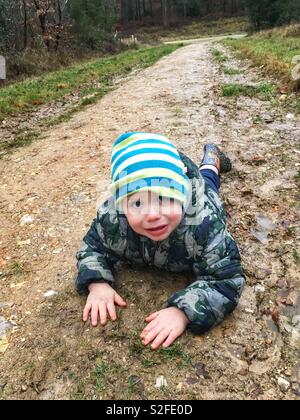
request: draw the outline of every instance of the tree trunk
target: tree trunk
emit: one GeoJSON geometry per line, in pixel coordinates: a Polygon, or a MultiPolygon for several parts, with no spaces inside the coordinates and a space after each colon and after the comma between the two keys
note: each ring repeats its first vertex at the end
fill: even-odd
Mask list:
{"type": "Polygon", "coordinates": [[[121,0],[121,18],[122,22],[127,23],[128,23],[129,18],[128,13],[128,0],[121,0]]]}
{"type": "Polygon", "coordinates": [[[183,0],[183,19],[184,23],[186,22],[187,12],[187,0],[183,0]]]}
{"type": "Polygon", "coordinates": [[[136,0],[136,15],[139,21],[140,19],[141,21],[141,7],[140,0],[136,0]]]}
{"type": "Polygon", "coordinates": [[[24,17],[23,26],[23,38],[24,44],[23,42],[24,48],[25,49],[26,49],[28,45],[28,37],[27,20],[27,8],[26,1],[24,0],[22,0],[23,6],[24,17]]]}
{"type": "Polygon", "coordinates": [[[231,15],[233,15],[236,11],[236,9],[235,0],[231,0],[231,15]]]}
{"type": "Polygon", "coordinates": [[[150,14],[152,18],[153,16],[153,9],[152,0],[149,0],[150,14]]]}
{"type": "Polygon", "coordinates": [[[62,26],[62,11],[61,7],[60,0],[57,0],[57,4],[58,20],[57,31],[55,39],[55,51],[57,51],[59,46],[60,38],[61,40],[62,26]]]}
{"type": "Polygon", "coordinates": [[[47,46],[48,52],[50,49],[50,43],[47,31],[47,10],[41,8],[41,7],[37,0],[34,0],[34,4],[36,8],[36,10],[42,33],[42,35],[46,48],[47,46]]]}
{"type": "Polygon", "coordinates": [[[162,12],[163,22],[163,26],[165,29],[168,25],[168,1],[166,0],[162,0],[161,4],[162,6],[162,12]]]}

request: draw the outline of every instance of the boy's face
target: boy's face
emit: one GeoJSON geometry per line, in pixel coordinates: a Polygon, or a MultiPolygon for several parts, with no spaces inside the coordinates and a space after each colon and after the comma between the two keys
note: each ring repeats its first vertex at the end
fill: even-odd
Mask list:
{"type": "Polygon", "coordinates": [[[122,206],[129,224],[134,231],[139,234],[147,237],[155,241],[161,241],[169,237],[179,224],[182,217],[182,204],[176,200],[165,197],[160,197],[155,192],[143,191],[134,194],[123,200],[122,206]]]}

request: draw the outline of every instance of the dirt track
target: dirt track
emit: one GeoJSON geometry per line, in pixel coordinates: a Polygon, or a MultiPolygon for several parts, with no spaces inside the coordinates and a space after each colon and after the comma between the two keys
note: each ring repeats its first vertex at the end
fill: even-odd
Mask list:
{"type": "Polygon", "coordinates": [[[128,80],[98,103],[47,133],[45,138],[17,151],[0,162],[1,185],[0,254],[0,303],[11,303],[0,309],[0,315],[16,325],[8,335],[9,347],[0,357],[0,397],[7,399],[66,399],[71,398],[100,399],[151,399],[218,398],[297,399],[300,394],[299,336],[300,332],[299,291],[299,198],[296,194],[299,187],[299,147],[300,123],[299,118],[266,101],[255,98],[228,99],[220,96],[219,87],[225,80],[254,85],[262,80],[260,75],[243,63],[231,59],[226,64],[245,71],[238,76],[224,76],[211,56],[211,43],[205,42],[184,47],[128,80]],[[144,324],[143,319],[152,310],[161,308],[167,297],[190,280],[184,275],[163,275],[159,272],[124,270],[117,276],[119,293],[129,302],[128,308],[120,314],[119,321],[104,328],[93,328],[80,322],[84,300],[73,291],[76,272],[75,253],[96,212],[96,204],[108,195],[110,149],[115,138],[123,132],[134,130],[160,132],[170,137],[178,147],[196,161],[200,161],[203,143],[214,141],[222,146],[234,160],[234,171],[224,179],[222,193],[228,213],[231,232],[239,244],[247,277],[247,286],[237,310],[219,327],[202,337],[195,337],[188,333],[181,337],[171,352],[154,352],[142,348],[138,336],[144,324]],[[259,215],[266,216],[271,230],[268,243],[263,244],[252,235],[259,215]],[[161,375],[166,378],[168,386],[162,389],[155,388],[156,378],[161,375]],[[32,221],[20,227],[20,220],[25,214],[33,217],[32,221]],[[280,377],[288,381],[287,390],[279,386],[280,377]],[[48,290],[59,292],[52,297],[43,297],[48,290]]]}

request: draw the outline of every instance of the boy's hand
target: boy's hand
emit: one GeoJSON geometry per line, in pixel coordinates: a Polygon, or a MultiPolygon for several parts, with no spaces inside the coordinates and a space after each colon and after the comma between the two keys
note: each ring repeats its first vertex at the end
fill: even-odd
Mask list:
{"type": "Polygon", "coordinates": [[[93,326],[97,326],[99,319],[102,325],[106,325],[107,321],[107,316],[108,314],[113,321],[117,319],[116,315],[115,304],[124,308],[127,304],[115,291],[109,284],[105,283],[91,283],[88,288],[90,293],[89,293],[85,307],[83,313],[83,321],[86,322],[89,316],[89,313],[91,313],[91,322],[93,326]]]}
{"type": "Polygon", "coordinates": [[[185,330],[190,321],[189,321],[184,312],[179,309],[175,307],[170,307],[154,313],[148,316],[146,320],[149,324],[143,331],[140,336],[143,340],[143,344],[146,345],[152,342],[151,347],[153,349],[157,349],[162,343],[162,347],[165,348],[169,347],[185,330]]]}

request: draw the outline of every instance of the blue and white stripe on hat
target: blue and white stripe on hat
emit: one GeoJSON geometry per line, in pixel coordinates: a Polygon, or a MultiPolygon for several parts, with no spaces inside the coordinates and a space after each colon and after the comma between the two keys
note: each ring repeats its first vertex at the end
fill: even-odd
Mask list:
{"type": "Polygon", "coordinates": [[[111,162],[111,169],[112,183],[110,188],[115,197],[117,206],[126,197],[138,191],[152,191],[162,196],[177,199],[185,206],[189,190],[189,180],[184,171],[184,165],[175,146],[164,135],[138,132],[133,132],[124,134],[117,139],[113,146],[111,162]]]}

